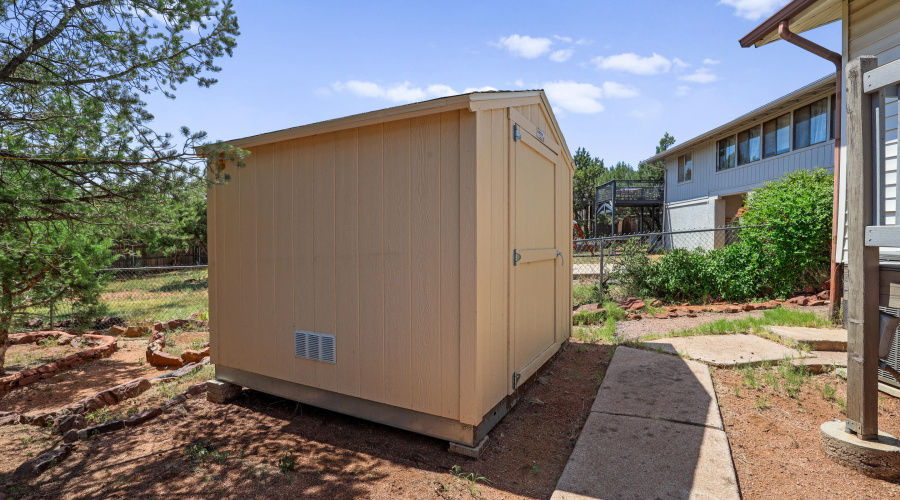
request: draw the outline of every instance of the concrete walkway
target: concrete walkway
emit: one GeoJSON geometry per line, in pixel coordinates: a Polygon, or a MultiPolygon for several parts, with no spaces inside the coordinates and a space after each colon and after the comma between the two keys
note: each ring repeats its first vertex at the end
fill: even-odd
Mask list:
{"type": "Polygon", "coordinates": [[[578,441],[553,495],[553,500],[633,498],[739,499],[740,495],[729,447],[708,368],[703,364],[673,356],[624,347],[618,347],[578,441]]]}

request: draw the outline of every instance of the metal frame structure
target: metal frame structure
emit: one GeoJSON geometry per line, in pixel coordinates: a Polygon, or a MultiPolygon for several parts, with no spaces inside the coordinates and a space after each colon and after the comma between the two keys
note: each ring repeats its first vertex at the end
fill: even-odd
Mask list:
{"type": "Polygon", "coordinates": [[[602,214],[611,214],[610,236],[615,236],[616,211],[617,207],[640,207],[640,212],[638,232],[644,233],[644,223],[645,207],[649,208],[649,230],[653,231],[655,227],[662,230],[662,216],[664,204],[664,180],[613,180],[595,188],[595,207],[594,211],[595,229],[594,237],[600,237],[599,232],[598,216],[602,214]]]}

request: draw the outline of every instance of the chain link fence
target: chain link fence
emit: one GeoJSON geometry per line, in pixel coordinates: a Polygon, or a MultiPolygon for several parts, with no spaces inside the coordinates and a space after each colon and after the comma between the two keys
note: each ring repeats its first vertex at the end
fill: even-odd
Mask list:
{"type": "Polygon", "coordinates": [[[616,284],[611,280],[617,268],[624,264],[624,259],[637,249],[642,252],[646,252],[651,259],[656,259],[672,249],[681,249],[690,250],[699,249],[710,250],[734,244],[739,241],[742,227],[738,226],[726,227],[611,236],[607,237],[579,239],[573,240],[573,278],[577,304],[579,293],[599,297],[608,286],[616,284]]]}
{"type": "Polygon", "coordinates": [[[143,325],[175,319],[186,319],[192,314],[207,315],[209,307],[208,294],[208,265],[182,266],[115,268],[98,271],[104,279],[104,286],[100,298],[99,309],[92,311],[83,310],[78,304],[70,301],[59,301],[51,306],[28,311],[16,318],[13,328],[15,332],[55,328],[105,329],[116,324],[143,325]]]}

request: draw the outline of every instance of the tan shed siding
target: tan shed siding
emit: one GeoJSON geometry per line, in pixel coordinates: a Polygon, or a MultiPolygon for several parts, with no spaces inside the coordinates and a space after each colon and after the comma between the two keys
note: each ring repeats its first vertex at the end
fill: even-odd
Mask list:
{"type": "Polygon", "coordinates": [[[478,380],[481,375],[477,355],[479,350],[478,339],[477,310],[479,305],[476,272],[476,253],[477,249],[476,236],[477,216],[476,197],[476,170],[478,159],[476,113],[462,111],[460,117],[460,198],[459,202],[460,220],[460,323],[459,331],[460,339],[460,399],[459,418],[462,423],[474,425],[481,421],[480,402],[474,396],[478,388],[478,380]]]}
{"type": "MultiPolygon", "coordinates": [[[[474,303],[467,314],[461,313],[462,283],[474,283],[474,266],[460,267],[461,254],[470,250],[462,236],[474,243],[474,205],[464,198],[475,190],[466,177],[474,173],[474,112],[453,111],[254,147],[245,167],[232,172],[232,182],[215,188],[211,196],[210,235],[216,246],[211,261],[213,355],[221,365],[454,419],[461,417],[460,332],[475,315],[474,303]],[[338,364],[316,362],[294,357],[293,331],[299,329],[336,335],[338,364]],[[459,167],[468,160],[469,173],[459,167]],[[463,207],[471,212],[461,217],[463,207]]],[[[473,406],[469,423],[478,424],[481,416],[473,406]]],[[[474,260],[474,248],[466,258],[474,260]]]]}
{"type": "MultiPolygon", "coordinates": [[[[460,401],[460,272],[460,181],[461,127],[460,112],[441,113],[441,145],[440,190],[439,201],[431,206],[437,208],[437,215],[440,239],[439,251],[440,257],[440,313],[438,318],[441,330],[440,372],[441,378],[441,416],[455,419],[459,417],[460,401]]],[[[474,135],[474,129],[466,132],[474,135]]],[[[428,211],[434,216],[434,208],[428,211]]],[[[467,115],[473,114],[465,111],[467,115]]]]}
{"type": "MultiPolygon", "coordinates": [[[[208,233],[207,238],[210,243],[212,251],[208,252],[208,276],[209,318],[209,328],[211,332],[216,330],[217,326],[213,314],[221,314],[221,310],[218,306],[217,301],[219,297],[218,288],[219,277],[216,273],[217,265],[216,253],[220,248],[216,243],[218,233],[217,222],[219,218],[216,213],[216,190],[208,187],[207,192],[207,215],[208,233]]],[[[210,343],[210,354],[212,362],[215,363],[219,358],[218,348],[219,350],[219,342],[210,343]]]]}
{"type": "Polygon", "coordinates": [[[274,278],[273,289],[274,323],[272,332],[274,351],[269,354],[278,371],[289,377],[295,370],[293,359],[283,354],[293,352],[293,337],[288,333],[294,330],[294,295],[296,291],[292,281],[294,274],[293,248],[295,226],[293,216],[294,212],[293,177],[294,173],[292,143],[282,142],[275,145],[274,160],[273,219],[274,240],[273,257],[274,278]]]}
{"type": "Polygon", "coordinates": [[[386,371],[384,355],[385,319],[385,296],[378,291],[384,290],[385,276],[384,231],[384,214],[385,198],[383,189],[384,181],[383,153],[384,149],[382,124],[365,127],[359,130],[359,202],[358,219],[359,223],[360,281],[359,313],[361,318],[359,334],[360,364],[360,397],[379,402],[385,402],[384,378],[386,371]]]}
{"type": "Polygon", "coordinates": [[[512,255],[509,246],[509,158],[510,139],[508,109],[502,108],[489,111],[491,120],[489,133],[491,148],[490,168],[491,176],[490,196],[492,201],[490,217],[491,235],[491,263],[490,354],[489,365],[486,369],[486,377],[490,378],[491,383],[482,408],[484,413],[490,410],[499,399],[506,396],[511,374],[508,362],[509,347],[509,263],[512,255]]]}
{"type": "Polygon", "coordinates": [[[491,315],[492,287],[491,279],[492,275],[491,243],[492,235],[492,153],[492,110],[476,112],[477,131],[476,137],[475,200],[476,222],[476,236],[475,247],[476,259],[474,271],[476,279],[475,288],[477,309],[476,318],[476,345],[475,360],[477,373],[475,398],[476,402],[476,414],[479,419],[486,412],[486,402],[493,398],[493,386],[495,382],[491,377],[494,367],[491,315]]]}
{"type": "MultiPolygon", "coordinates": [[[[313,285],[315,281],[314,242],[314,199],[315,187],[313,181],[315,170],[314,147],[316,137],[308,137],[291,141],[293,181],[293,210],[292,225],[294,229],[293,246],[291,258],[293,263],[292,287],[294,288],[294,330],[315,331],[315,290],[313,285]]],[[[317,362],[293,356],[293,349],[284,355],[292,356],[294,360],[293,378],[290,371],[283,373],[283,377],[312,386],[316,385],[315,371],[317,362]]]]}

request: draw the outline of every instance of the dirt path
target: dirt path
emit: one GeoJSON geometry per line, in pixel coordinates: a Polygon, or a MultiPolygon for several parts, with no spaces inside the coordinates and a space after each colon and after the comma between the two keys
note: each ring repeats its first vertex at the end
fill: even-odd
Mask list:
{"type": "MultiPolygon", "coordinates": [[[[722,319],[734,320],[750,316],[759,317],[763,316],[763,311],[742,312],[735,313],[700,313],[695,317],[680,316],[676,318],[661,319],[647,318],[635,321],[619,321],[616,325],[617,336],[624,339],[636,340],[643,336],[651,334],[665,334],[670,332],[694,327],[722,319]]],[[[824,317],[828,312],[828,306],[816,306],[814,307],[803,307],[804,311],[812,312],[824,317]]]]}

